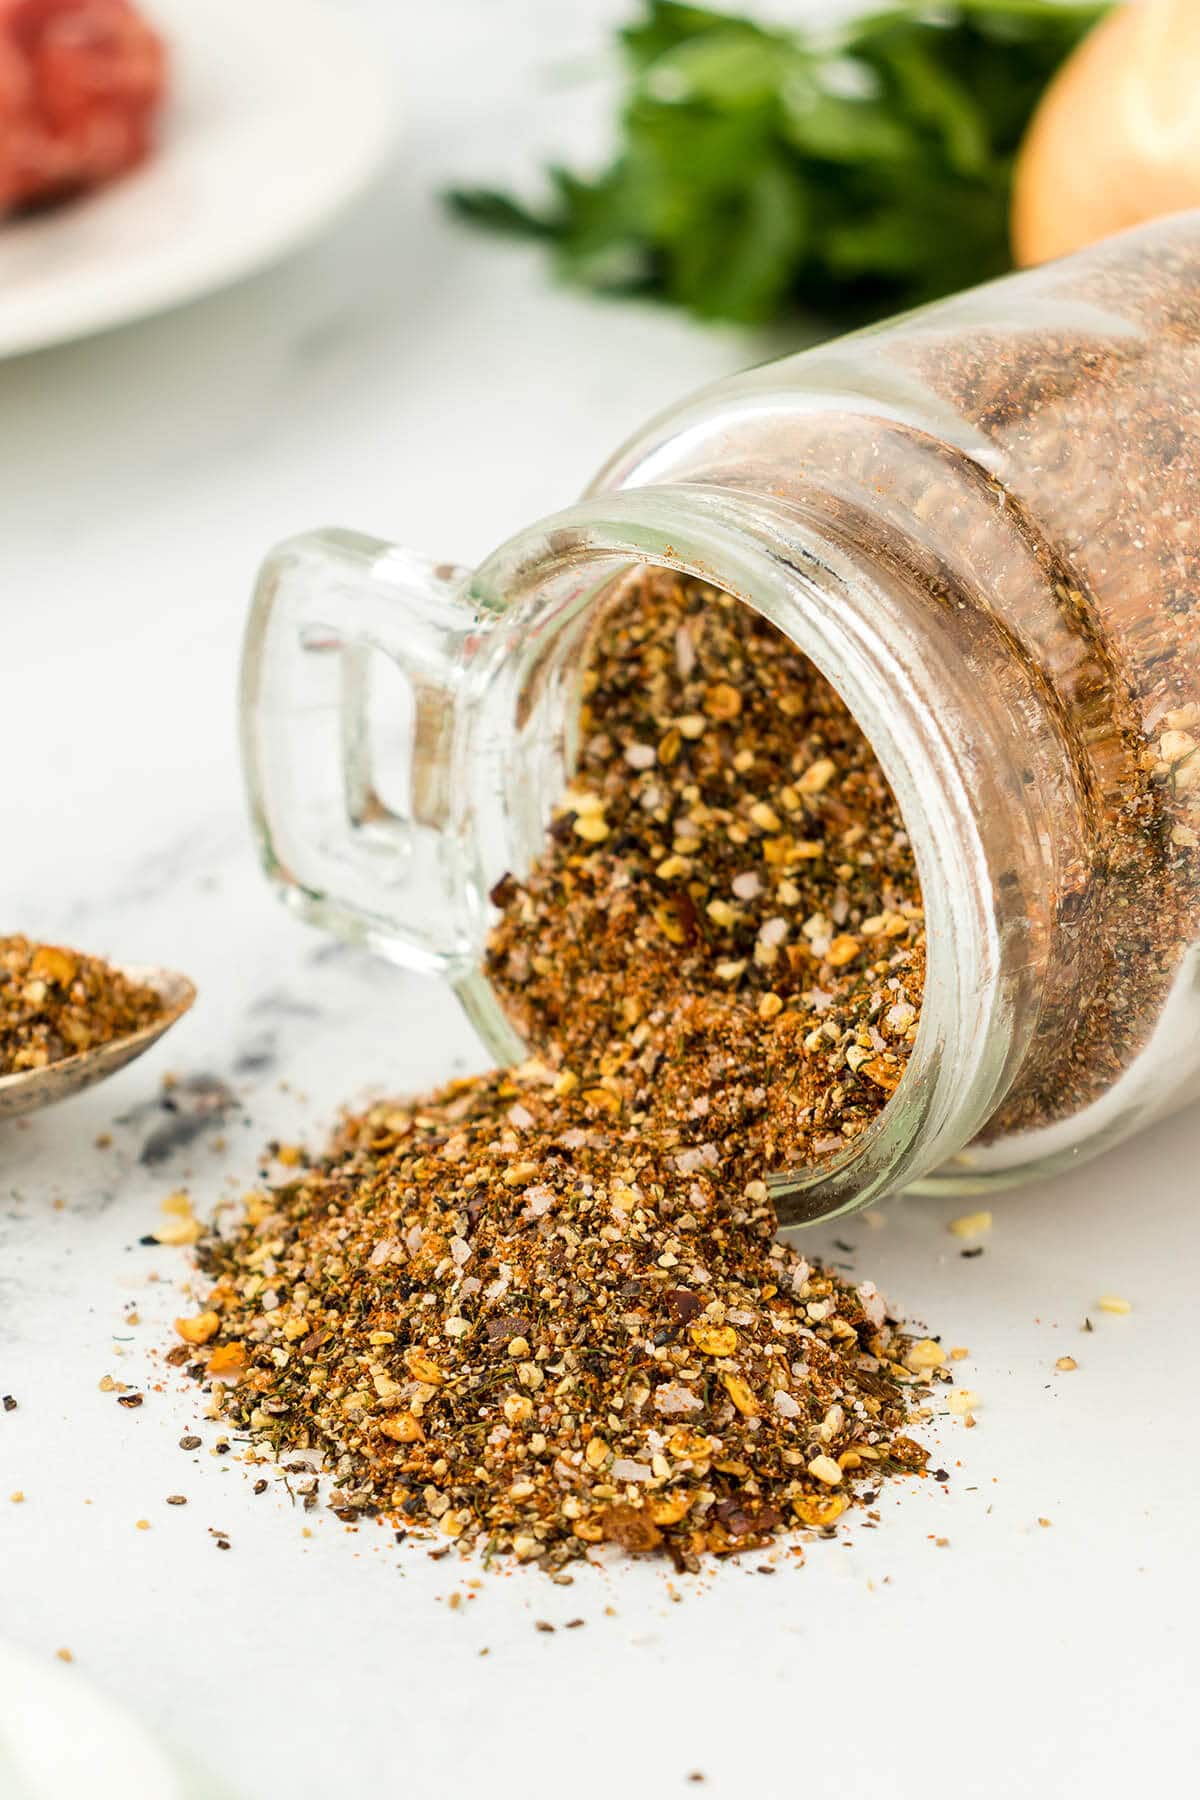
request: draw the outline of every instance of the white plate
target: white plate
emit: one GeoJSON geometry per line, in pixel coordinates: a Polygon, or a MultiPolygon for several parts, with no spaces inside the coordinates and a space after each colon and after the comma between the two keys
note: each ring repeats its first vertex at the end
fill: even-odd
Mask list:
{"type": "Polygon", "coordinates": [[[157,151],[142,168],[96,194],[34,218],[0,221],[0,357],[80,337],[188,301],[281,257],[310,235],[359,190],[385,158],[394,136],[395,102],[379,61],[346,18],[318,0],[143,0],[145,11],[166,37],[171,55],[170,89],[157,151]]]}
{"type": "Polygon", "coordinates": [[[6,1800],[125,1800],[142,1795],[148,1800],[190,1800],[205,1790],[169,1761],[159,1747],[133,1718],[88,1684],[81,1671],[53,1660],[38,1658],[0,1642],[0,1792],[6,1800]]]}

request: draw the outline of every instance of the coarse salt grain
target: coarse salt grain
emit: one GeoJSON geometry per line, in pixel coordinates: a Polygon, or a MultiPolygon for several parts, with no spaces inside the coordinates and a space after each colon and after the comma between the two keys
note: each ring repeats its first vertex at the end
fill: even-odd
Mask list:
{"type": "Polygon", "coordinates": [[[878,1329],[884,1324],[886,1316],[886,1303],[873,1282],[865,1281],[859,1284],[857,1291],[865,1314],[871,1324],[878,1329]]]}
{"type": "Polygon", "coordinates": [[[666,1381],[655,1388],[653,1395],[653,1406],[665,1416],[682,1415],[703,1410],[704,1402],[682,1383],[675,1381],[666,1381]]]}

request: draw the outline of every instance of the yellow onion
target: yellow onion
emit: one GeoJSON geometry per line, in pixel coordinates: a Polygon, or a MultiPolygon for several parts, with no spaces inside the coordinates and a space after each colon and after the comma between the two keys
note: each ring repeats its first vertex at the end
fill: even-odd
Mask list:
{"type": "Polygon", "coordinates": [[[1036,263],[1071,251],[1146,219],[1200,205],[1200,0],[1143,0],[1119,7],[1090,32],[1050,84],[1030,124],[1017,163],[1012,209],[1013,250],[1018,264],[1036,263]]]}

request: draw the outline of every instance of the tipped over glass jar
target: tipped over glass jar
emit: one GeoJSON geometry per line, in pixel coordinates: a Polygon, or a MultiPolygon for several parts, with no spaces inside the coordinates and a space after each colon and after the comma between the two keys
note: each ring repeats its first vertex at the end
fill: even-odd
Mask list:
{"type": "Polygon", "coordinates": [[[525,1054],[481,970],[494,884],[531,866],[574,765],[582,665],[590,630],[616,580],[638,563],[684,570],[734,595],[786,633],[839,692],[869,740],[903,812],[923,888],[929,955],[919,1029],[902,1082],[868,1130],[820,1165],[771,1175],[782,1224],[831,1215],[898,1188],[979,1192],[1074,1164],[1200,1094],[1200,213],[1183,214],[711,387],[649,424],[606,465],[581,502],[514,537],[474,572],[432,563],[377,541],[338,532],[296,538],[273,552],[260,577],[244,658],[244,756],[264,865],[293,909],[408,966],[449,979],[499,1062],[525,1054]]]}

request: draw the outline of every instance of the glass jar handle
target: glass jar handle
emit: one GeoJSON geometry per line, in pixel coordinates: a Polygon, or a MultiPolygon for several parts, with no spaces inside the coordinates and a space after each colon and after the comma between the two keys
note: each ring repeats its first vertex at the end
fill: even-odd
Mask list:
{"type": "Polygon", "coordinates": [[[488,901],[478,863],[467,776],[469,709],[465,702],[469,674],[489,626],[463,594],[467,573],[358,534],[336,531],[300,536],[275,548],[260,573],[245,640],[242,673],[242,751],[254,826],[264,867],[291,910],[347,939],[364,942],[391,961],[451,981],[494,1053],[510,1061],[522,1050],[478,972],[488,917],[488,901]]]}

